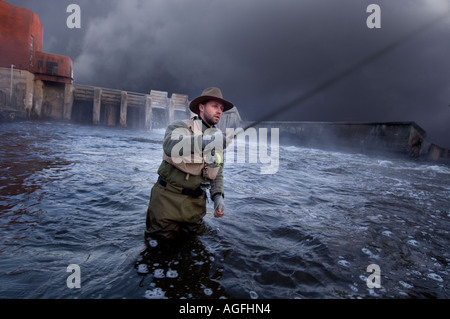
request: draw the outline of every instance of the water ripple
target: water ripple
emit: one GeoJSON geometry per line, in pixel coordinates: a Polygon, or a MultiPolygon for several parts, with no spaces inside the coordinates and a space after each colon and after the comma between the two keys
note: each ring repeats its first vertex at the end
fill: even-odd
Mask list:
{"type": "Polygon", "coordinates": [[[450,195],[450,170],[445,166],[288,146],[281,146],[280,170],[276,175],[261,175],[258,165],[227,163],[225,169],[226,215],[221,219],[214,218],[209,203],[205,232],[186,241],[182,247],[170,248],[157,241],[144,239],[145,215],[150,193],[161,158],[161,147],[164,131],[145,132],[59,123],[0,123],[0,256],[0,298],[260,298],[449,298],[450,224],[448,202],[450,195]],[[79,264],[82,272],[82,290],[70,290],[65,283],[68,264],[79,264]],[[381,270],[382,288],[369,289],[366,282],[371,274],[365,270],[369,264],[378,264],[381,270]]]}

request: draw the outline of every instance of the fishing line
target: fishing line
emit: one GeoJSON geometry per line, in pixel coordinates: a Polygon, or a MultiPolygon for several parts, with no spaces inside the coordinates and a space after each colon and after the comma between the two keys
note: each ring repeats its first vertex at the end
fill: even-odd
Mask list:
{"type": "MultiPolygon", "coordinates": [[[[442,20],[446,19],[449,15],[450,11],[447,11],[446,13],[432,21],[409,33],[395,42],[381,49],[375,53],[360,61],[311,89],[299,97],[262,117],[262,118],[252,123],[245,128],[244,131],[274,117],[275,116],[285,112],[295,106],[297,106],[316,95],[320,92],[339,82],[346,77],[352,74],[374,61],[385,55],[399,46],[410,40],[419,34],[425,31],[442,20]]],[[[241,131],[234,135],[233,138],[243,132],[241,131]]]]}
{"type": "Polygon", "coordinates": [[[387,54],[406,42],[417,36],[421,33],[429,29],[449,16],[450,11],[447,12],[433,20],[412,31],[396,41],[390,44],[371,55],[344,70],[318,85],[297,98],[267,114],[258,120],[251,123],[242,130],[240,129],[232,135],[227,136],[227,147],[236,136],[244,132],[248,129],[257,125],[287,111],[295,106],[297,106],[316,95],[320,92],[332,86],[369,64],[387,54]]]}
{"type": "Polygon", "coordinates": [[[299,97],[291,101],[277,109],[275,109],[258,120],[251,123],[242,130],[240,129],[232,135],[227,136],[227,147],[235,137],[248,129],[257,125],[287,111],[295,106],[297,106],[316,95],[320,92],[327,89],[362,68],[392,51],[401,45],[434,26],[436,24],[449,17],[450,11],[447,12],[433,20],[412,31],[396,41],[390,44],[371,55],[351,66],[311,89],[299,97]]]}

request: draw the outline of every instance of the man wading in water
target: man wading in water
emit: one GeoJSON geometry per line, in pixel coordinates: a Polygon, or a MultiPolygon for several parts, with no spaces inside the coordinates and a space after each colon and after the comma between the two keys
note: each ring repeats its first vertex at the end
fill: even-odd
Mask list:
{"type": "Polygon", "coordinates": [[[170,124],[165,133],[163,144],[163,160],[158,170],[158,180],[152,188],[146,219],[146,235],[172,239],[182,233],[198,232],[203,226],[203,218],[206,214],[206,204],[208,188],[214,204],[214,217],[222,217],[225,211],[223,187],[223,152],[226,147],[226,139],[224,134],[215,127],[224,112],[234,107],[232,103],[223,99],[220,89],[216,88],[208,88],[203,91],[202,95],[193,100],[190,104],[190,110],[198,116],[188,120],[181,120],[170,124]]]}

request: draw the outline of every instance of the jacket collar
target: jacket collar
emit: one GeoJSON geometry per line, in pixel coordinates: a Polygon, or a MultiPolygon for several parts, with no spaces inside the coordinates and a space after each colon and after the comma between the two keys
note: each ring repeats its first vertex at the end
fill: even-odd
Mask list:
{"type": "Polygon", "coordinates": [[[205,122],[200,116],[197,116],[193,117],[193,120],[201,120],[203,125],[203,127],[202,131],[204,131],[209,128],[215,128],[215,125],[210,125],[205,122]]]}

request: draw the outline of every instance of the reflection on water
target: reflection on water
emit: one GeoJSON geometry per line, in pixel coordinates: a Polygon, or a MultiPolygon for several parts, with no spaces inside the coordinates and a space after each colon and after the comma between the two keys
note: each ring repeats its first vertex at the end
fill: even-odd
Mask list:
{"type": "Polygon", "coordinates": [[[450,168],[440,165],[325,151],[286,145],[280,146],[280,167],[276,175],[260,175],[260,164],[238,164],[228,161],[225,170],[226,215],[220,219],[213,218],[212,204],[205,219],[206,231],[198,236],[185,239],[181,245],[169,245],[144,238],[145,217],[150,191],[157,178],[156,173],[161,159],[163,130],[148,132],[58,123],[20,122],[0,125],[0,298],[348,298],[448,298],[450,223],[450,168]],[[66,284],[69,264],[78,264],[81,270],[81,289],[69,289],[66,284]],[[379,265],[381,272],[381,288],[368,288],[369,264],[379,265]]]}

